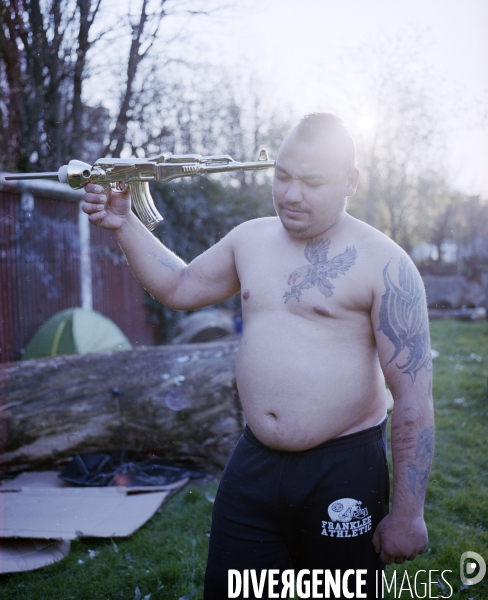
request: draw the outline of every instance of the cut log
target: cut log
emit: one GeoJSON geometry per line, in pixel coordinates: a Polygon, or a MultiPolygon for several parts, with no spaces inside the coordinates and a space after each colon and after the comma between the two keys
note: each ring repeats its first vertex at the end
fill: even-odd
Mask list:
{"type": "Polygon", "coordinates": [[[194,462],[205,467],[223,467],[245,424],[235,382],[235,359],[238,341],[222,341],[203,344],[162,346],[79,356],[65,356],[12,363],[0,368],[0,458],[4,471],[15,472],[28,469],[51,467],[76,453],[122,449],[122,442],[119,413],[112,392],[113,388],[119,388],[119,400],[127,448],[155,454],[173,461],[194,462]]]}
{"type": "Polygon", "coordinates": [[[185,317],[179,322],[176,336],[172,341],[173,344],[196,343],[214,341],[225,336],[234,334],[236,330],[233,318],[233,311],[225,309],[217,309],[214,308],[195,311],[189,315],[185,317]]]}

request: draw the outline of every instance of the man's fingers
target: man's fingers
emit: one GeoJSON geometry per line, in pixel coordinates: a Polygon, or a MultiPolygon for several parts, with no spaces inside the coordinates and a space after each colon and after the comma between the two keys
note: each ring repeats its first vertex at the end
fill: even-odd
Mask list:
{"type": "Polygon", "coordinates": [[[105,216],[106,216],[106,212],[104,211],[101,213],[88,214],[88,219],[91,224],[97,226],[101,226],[102,223],[105,216]]]}
{"type": "Polygon", "coordinates": [[[88,183],[84,188],[85,192],[90,193],[96,194],[100,194],[103,193],[104,189],[101,185],[93,183],[88,183]]]}
{"type": "Polygon", "coordinates": [[[376,553],[380,553],[381,549],[381,535],[379,529],[379,527],[377,527],[374,532],[372,539],[372,543],[373,543],[376,553]]]}
{"type": "Polygon", "coordinates": [[[380,559],[383,563],[388,565],[393,563],[394,561],[394,557],[388,553],[383,550],[380,555],[380,559]]]}
{"type": "Polygon", "coordinates": [[[98,202],[90,202],[90,203],[86,201],[82,204],[82,209],[85,213],[89,214],[98,213],[104,210],[105,209],[105,205],[104,201],[100,202],[100,199],[98,199],[98,202]]]}
{"type": "Polygon", "coordinates": [[[401,564],[407,561],[411,561],[415,559],[419,553],[415,552],[406,557],[403,555],[393,555],[383,550],[380,556],[381,561],[387,564],[392,564],[393,562],[397,564],[401,564]]]}
{"type": "Polygon", "coordinates": [[[83,198],[85,202],[92,203],[103,203],[107,201],[107,197],[105,194],[85,193],[85,194],[83,198]]]}

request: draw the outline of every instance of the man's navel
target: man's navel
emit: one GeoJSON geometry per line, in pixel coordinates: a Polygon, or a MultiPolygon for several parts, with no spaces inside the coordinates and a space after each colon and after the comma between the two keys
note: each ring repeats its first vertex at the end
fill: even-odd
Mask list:
{"type": "Polygon", "coordinates": [[[327,317],[331,316],[331,315],[330,311],[326,308],[322,306],[315,306],[314,305],[313,310],[316,314],[327,317]]]}

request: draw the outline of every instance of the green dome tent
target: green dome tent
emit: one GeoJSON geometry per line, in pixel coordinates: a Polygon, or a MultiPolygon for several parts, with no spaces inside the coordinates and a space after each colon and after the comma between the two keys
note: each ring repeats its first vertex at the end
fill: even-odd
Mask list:
{"type": "Polygon", "coordinates": [[[109,319],[98,312],[86,310],[79,308],[71,308],[62,311],[49,318],[39,329],[27,346],[22,360],[69,354],[82,354],[118,350],[124,350],[133,348],[129,341],[119,328],[109,319]]]}

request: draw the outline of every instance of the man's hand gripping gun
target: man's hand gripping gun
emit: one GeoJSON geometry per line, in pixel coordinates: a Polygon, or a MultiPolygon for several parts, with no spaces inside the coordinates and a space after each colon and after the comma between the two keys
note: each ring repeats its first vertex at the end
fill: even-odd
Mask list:
{"type": "Polygon", "coordinates": [[[257,170],[273,167],[276,162],[268,160],[266,150],[261,150],[257,162],[237,162],[227,155],[213,156],[189,155],[174,155],[170,153],[164,153],[152,158],[100,158],[92,166],[79,160],[71,160],[68,164],[61,167],[58,172],[13,174],[5,176],[5,180],[19,180],[42,179],[58,180],[74,189],[79,189],[90,183],[95,183],[121,191],[120,183],[128,184],[134,206],[140,219],[149,230],[153,230],[163,218],[156,208],[149,189],[149,181],[166,182],[177,178],[212,173],[242,170],[257,170]]]}

